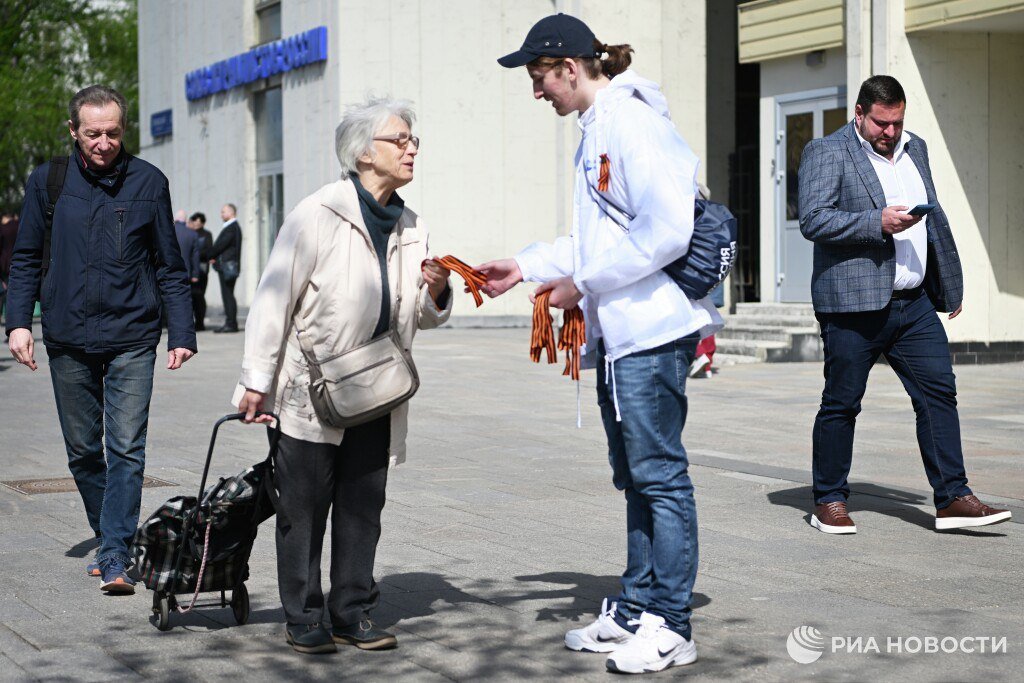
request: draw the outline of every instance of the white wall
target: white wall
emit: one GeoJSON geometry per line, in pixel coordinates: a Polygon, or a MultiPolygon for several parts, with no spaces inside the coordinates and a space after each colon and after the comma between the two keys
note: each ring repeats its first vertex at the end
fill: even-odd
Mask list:
{"type": "Polygon", "coordinates": [[[906,128],[921,136],[928,144],[932,171],[939,200],[948,216],[964,269],[965,294],[963,315],[945,325],[953,341],[1004,341],[1024,339],[1024,167],[1024,127],[1019,116],[1024,104],[1024,35],[1009,33],[918,32],[907,36],[898,22],[888,30],[888,72],[902,82],[908,98],[906,128]]]}

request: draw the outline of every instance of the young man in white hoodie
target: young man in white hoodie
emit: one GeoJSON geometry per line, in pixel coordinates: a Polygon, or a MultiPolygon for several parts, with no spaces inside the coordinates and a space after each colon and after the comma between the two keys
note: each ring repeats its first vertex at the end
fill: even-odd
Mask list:
{"type": "Polygon", "coordinates": [[[551,290],[550,305],[566,310],[580,304],[588,325],[584,367],[598,366],[598,399],[609,445],[614,485],[626,494],[628,557],[619,597],[604,601],[596,622],[565,634],[566,647],[580,651],[609,653],[606,666],[615,671],[638,674],[693,662],[697,658],[690,627],[691,601],[698,560],[696,512],[686,453],[680,440],[687,412],[685,381],[699,339],[717,331],[723,324],[710,300],[691,301],[662,268],[686,253],[692,234],[698,160],[674,127],[658,85],[629,71],[631,47],[602,44],[582,21],[560,13],[541,20],[530,30],[521,49],[498,60],[506,68],[527,67],[535,98],[549,102],[560,117],[577,112],[583,136],[575,158],[574,219],[570,235],[524,248],[515,258],[485,263],[479,268],[488,278],[484,291],[496,297],[524,280],[542,283],[535,293],[551,290]]]}

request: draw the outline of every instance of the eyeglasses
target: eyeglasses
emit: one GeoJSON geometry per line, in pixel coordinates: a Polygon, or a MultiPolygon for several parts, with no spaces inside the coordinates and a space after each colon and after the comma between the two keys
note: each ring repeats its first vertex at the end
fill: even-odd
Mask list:
{"type": "Polygon", "coordinates": [[[404,149],[408,146],[410,142],[418,149],[420,149],[420,138],[417,136],[413,136],[405,132],[401,132],[393,134],[373,137],[372,139],[376,141],[384,141],[391,142],[404,149]]]}

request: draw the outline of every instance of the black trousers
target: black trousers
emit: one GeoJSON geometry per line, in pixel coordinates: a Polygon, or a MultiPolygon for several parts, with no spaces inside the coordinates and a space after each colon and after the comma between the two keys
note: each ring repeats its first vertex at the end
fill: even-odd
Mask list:
{"type": "Polygon", "coordinates": [[[195,327],[197,331],[205,329],[205,319],[207,306],[205,296],[209,277],[207,273],[201,273],[198,282],[191,284],[191,296],[195,322],[195,327]]]}
{"type": "Polygon", "coordinates": [[[218,273],[222,295],[222,299],[225,313],[225,327],[232,328],[237,328],[237,302],[234,293],[234,288],[238,278],[227,279],[220,273],[218,273]]]}
{"type": "Polygon", "coordinates": [[[323,622],[324,596],[321,587],[321,556],[328,514],[331,520],[331,543],[330,592],[327,603],[331,624],[337,629],[365,620],[379,602],[379,590],[373,576],[376,549],[381,531],[381,513],[384,506],[390,436],[390,415],[347,430],[340,445],[314,443],[282,435],[276,469],[276,482],[288,527],[281,523],[281,514],[277,518],[276,544],[280,597],[288,624],[309,624],[323,622]]]}

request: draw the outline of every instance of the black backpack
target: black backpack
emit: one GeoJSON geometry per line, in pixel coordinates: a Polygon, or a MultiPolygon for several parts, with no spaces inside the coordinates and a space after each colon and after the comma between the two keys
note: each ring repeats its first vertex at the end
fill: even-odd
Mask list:
{"type": "Polygon", "coordinates": [[[52,229],[54,212],[56,203],[61,195],[66,176],[69,160],[69,156],[56,156],[51,159],[46,182],[47,194],[47,203],[44,208],[44,239],[41,266],[40,293],[50,266],[52,229]]]}
{"type": "MultiPolygon", "coordinates": [[[[704,198],[698,192],[694,204],[694,228],[688,252],[662,269],[683,291],[690,300],[700,300],[707,296],[724,281],[734,265],[737,253],[738,227],[737,220],[726,206],[704,198]]],[[[612,206],[623,217],[632,220],[633,216],[618,206],[595,188],[590,186],[598,199],[598,206],[622,228],[627,229],[616,217],[608,211],[606,204],[612,206]]]]}

